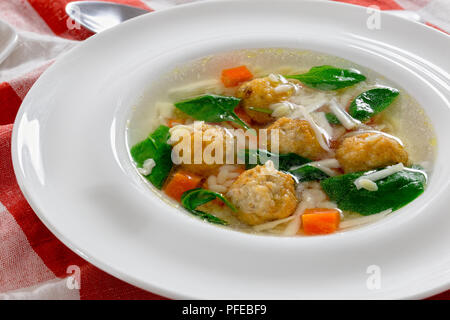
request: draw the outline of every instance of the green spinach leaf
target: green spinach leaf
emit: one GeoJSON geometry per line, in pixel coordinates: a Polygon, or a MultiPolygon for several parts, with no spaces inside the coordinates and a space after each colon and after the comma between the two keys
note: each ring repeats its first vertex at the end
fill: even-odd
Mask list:
{"type": "Polygon", "coordinates": [[[263,149],[253,150],[246,149],[238,151],[238,157],[245,162],[246,169],[250,169],[258,165],[263,165],[267,160],[271,160],[278,163],[278,170],[284,171],[288,171],[291,167],[299,166],[312,161],[300,156],[294,153],[283,154],[279,154],[273,153],[263,149]]]}
{"type": "Polygon", "coordinates": [[[392,88],[376,88],[364,92],[357,96],[350,105],[349,112],[352,117],[361,121],[367,121],[373,116],[379,113],[388,107],[395,99],[399,94],[399,90],[392,88]]]}
{"type": "Polygon", "coordinates": [[[196,119],[209,122],[216,122],[231,121],[236,123],[246,129],[249,129],[248,125],[235,114],[234,109],[239,103],[241,99],[229,96],[211,95],[204,95],[175,103],[175,107],[196,119]]]}
{"type": "Polygon", "coordinates": [[[215,216],[196,209],[200,205],[207,203],[215,199],[220,199],[229,207],[234,211],[238,210],[225,198],[219,193],[204,189],[200,188],[197,188],[184,192],[181,198],[181,203],[188,211],[197,216],[209,222],[217,224],[225,225],[229,224],[227,222],[215,216]]]}
{"type": "Polygon", "coordinates": [[[423,171],[415,169],[405,168],[404,170],[393,174],[383,179],[376,181],[378,187],[378,191],[370,191],[363,189],[357,189],[354,183],[355,180],[365,174],[365,172],[351,173],[329,178],[321,181],[321,186],[331,200],[337,203],[340,209],[367,215],[375,214],[389,209],[396,210],[412,201],[423,192],[426,184],[426,175],[423,171]]]}
{"type": "Polygon", "coordinates": [[[338,119],[336,115],[330,112],[329,112],[325,114],[325,116],[328,122],[332,124],[337,125],[341,124],[340,120],[338,119]]]}
{"type": "Polygon", "coordinates": [[[300,182],[314,181],[321,180],[328,178],[330,176],[321,170],[311,165],[306,164],[302,166],[295,169],[287,170],[289,171],[287,172],[296,177],[297,181],[300,182]]]}
{"type": "Polygon", "coordinates": [[[150,158],[154,160],[156,164],[149,175],[144,177],[148,180],[157,188],[161,189],[163,184],[167,177],[173,165],[171,158],[172,147],[167,142],[170,136],[168,127],[161,124],[153,133],[148,136],[148,138],[138,143],[131,148],[130,153],[136,164],[140,169],[145,161],[150,158]]]}
{"type": "Polygon", "coordinates": [[[268,108],[261,108],[253,107],[249,107],[248,109],[258,112],[269,114],[272,114],[273,112],[274,111],[268,108]]]}
{"type": "Polygon", "coordinates": [[[308,86],[316,89],[323,90],[335,90],[351,86],[355,84],[365,80],[367,78],[357,71],[348,69],[342,69],[327,65],[317,66],[310,69],[307,73],[296,75],[288,75],[284,77],[296,79],[308,86]]]}

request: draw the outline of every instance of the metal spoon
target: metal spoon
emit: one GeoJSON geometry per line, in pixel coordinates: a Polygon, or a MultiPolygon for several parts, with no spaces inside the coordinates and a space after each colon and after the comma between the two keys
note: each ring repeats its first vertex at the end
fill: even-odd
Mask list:
{"type": "MultiPolygon", "coordinates": [[[[75,2],[71,2],[66,5],[66,12],[72,19],[89,30],[95,33],[98,33],[115,26],[125,21],[138,16],[148,13],[148,11],[135,7],[108,2],[92,1],[79,1],[75,2]]],[[[418,22],[422,22],[421,16],[414,12],[405,10],[388,10],[383,12],[385,12],[418,22]]]]}
{"type": "Polygon", "coordinates": [[[66,5],[66,12],[73,20],[94,33],[98,33],[115,26],[125,21],[144,14],[149,13],[149,11],[139,8],[131,6],[118,4],[110,2],[90,1],[78,1],[76,2],[71,2],[66,5]]]}

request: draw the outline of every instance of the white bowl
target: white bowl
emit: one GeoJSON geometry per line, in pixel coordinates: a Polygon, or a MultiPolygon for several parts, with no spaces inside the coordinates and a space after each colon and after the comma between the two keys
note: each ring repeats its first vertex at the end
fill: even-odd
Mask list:
{"type": "Polygon", "coordinates": [[[371,30],[366,27],[367,13],[365,8],[330,2],[280,0],[276,2],[242,0],[198,3],[142,16],[91,38],[60,59],[45,72],[25,98],[16,120],[13,135],[13,161],[19,184],[31,206],[50,230],[74,251],[106,272],[140,287],[171,298],[421,298],[450,288],[450,217],[448,213],[450,149],[443,147],[450,134],[449,74],[450,62],[446,53],[450,43],[449,37],[423,25],[385,14],[381,15],[381,30],[371,30]],[[262,47],[285,47],[315,50],[339,56],[379,72],[400,85],[422,104],[434,125],[440,145],[433,174],[426,192],[414,202],[378,223],[352,231],[327,236],[288,238],[250,235],[209,225],[168,205],[153,193],[137,174],[129,158],[125,136],[126,122],[136,101],[159,76],[177,64],[206,55],[236,49],[262,47]],[[381,276],[381,287],[366,285],[379,271],[381,276]]]}

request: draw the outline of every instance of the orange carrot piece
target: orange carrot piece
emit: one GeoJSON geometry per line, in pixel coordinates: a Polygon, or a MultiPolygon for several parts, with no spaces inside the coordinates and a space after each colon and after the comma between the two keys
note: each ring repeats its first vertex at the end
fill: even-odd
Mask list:
{"type": "Polygon", "coordinates": [[[227,88],[236,86],[240,83],[246,81],[251,80],[253,77],[252,73],[250,72],[246,66],[240,66],[234,68],[226,69],[222,71],[221,79],[225,87],[227,87],[227,88]]]}
{"type": "Polygon", "coordinates": [[[180,124],[184,124],[185,122],[185,120],[183,119],[168,119],[167,121],[167,125],[170,129],[171,128],[176,125],[180,124]]]}
{"type": "Polygon", "coordinates": [[[217,198],[211,201],[211,202],[221,207],[225,206],[225,203],[221,200],[217,198]]]}
{"type": "Polygon", "coordinates": [[[308,235],[316,235],[329,234],[334,232],[338,229],[340,221],[340,215],[339,211],[335,209],[321,208],[314,208],[312,209],[306,209],[302,216],[302,224],[304,233],[308,235]]]}
{"type": "Polygon", "coordinates": [[[242,107],[239,106],[235,108],[234,111],[238,117],[248,124],[251,125],[252,123],[252,119],[250,117],[242,107]]]}
{"type": "Polygon", "coordinates": [[[183,193],[187,191],[198,187],[200,184],[202,178],[195,174],[186,172],[181,170],[176,172],[169,181],[163,189],[166,194],[170,197],[178,201],[181,201],[181,197],[183,193]]]}

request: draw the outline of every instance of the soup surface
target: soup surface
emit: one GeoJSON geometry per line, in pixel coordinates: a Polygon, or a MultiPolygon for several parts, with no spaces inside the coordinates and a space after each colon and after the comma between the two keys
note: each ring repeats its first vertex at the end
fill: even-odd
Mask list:
{"type": "Polygon", "coordinates": [[[128,141],[131,155],[138,171],[161,197],[191,214],[210,223],[247,232],[292,236],[328,234],[361,226],[379,220],[411,202],[424,191],[434,158],[436,142],[432,126],[423,110],[415,100],[397,85],[375,72],[340,58],[315,52],[286,49],[258,49],[234,51],[206,57],[177,67],[151,86],[133,112],[128,127],[128,141]]]}

